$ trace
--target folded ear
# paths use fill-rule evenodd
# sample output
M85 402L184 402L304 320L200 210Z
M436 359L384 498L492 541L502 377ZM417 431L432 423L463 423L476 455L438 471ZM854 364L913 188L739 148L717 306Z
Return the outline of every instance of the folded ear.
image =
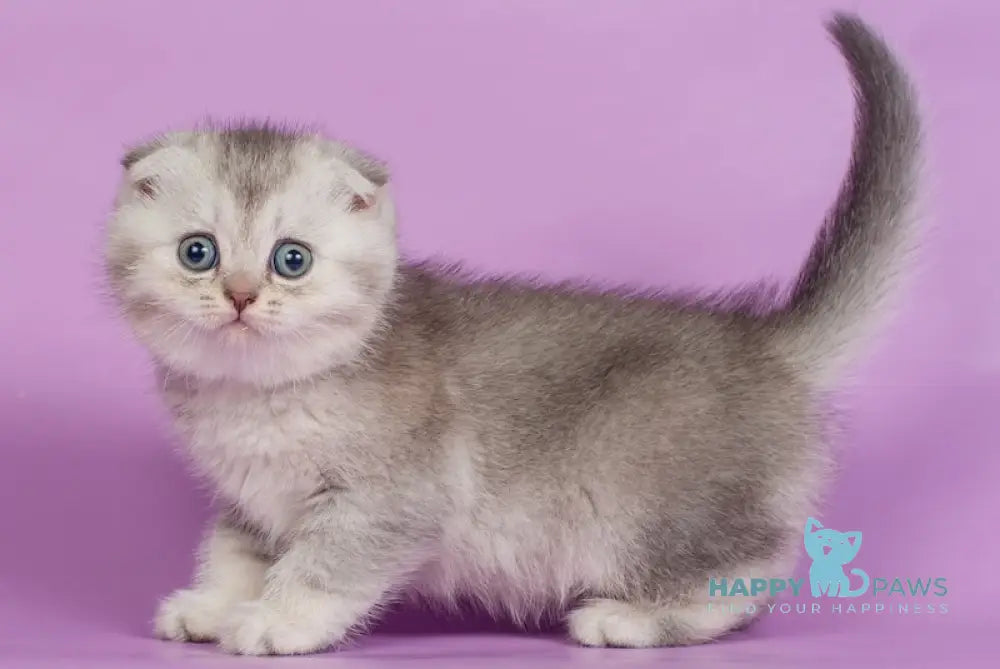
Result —
M375 201L375 194L369 194L365 195L357 194L353 194L349 203L348 209L351 213L365 211L373 205Z
M129 148L119 162L126 172L139 162L160 150L164 145L160 137ZM146 198L152 199L157 196L159 189L157 179L153 176L145 176L132 182L132 186L137 193Z
M120 161L123 168L127 170L142 160L167 147L181 145L188 143L194 134L188 131L171 131L164 134L159 135L135 145L128 149Z
M387 166L381 161L369 154L333 140L322 141L322 151L327 154L343 161L376 187L380 188L389 182L390 176Z
M127 170L140 161L158 151L164 145L160 139L154 139L154 140L132 147L125 153L120 162L123 168Z
M384 186L389 182L390 174L386 165L382 162L366 154L352 149L348 149L345 158L349 164L377 187L380 188Z

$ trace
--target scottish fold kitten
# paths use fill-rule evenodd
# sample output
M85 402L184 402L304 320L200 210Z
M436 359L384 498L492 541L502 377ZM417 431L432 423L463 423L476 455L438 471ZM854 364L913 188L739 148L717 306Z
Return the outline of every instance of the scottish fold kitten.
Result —
M216 640L227 651L244 654L304 654L342 643L389 601L407 594L446 604L471 600L523 622L565 611L569 634L582 645L634 647L693 644L713 639L742 624L742 616L706 606L711 576L787 577L826 459L819 396L833 386L877 321L910 243L920 135L912 87L884 43L856 18L840 14L828 25L854 76L859 101L853 159L838 200L786 300L665 298L480 278L398 259L390 179L382 163L316 135L256 124L169 134L129 152L107 239L107 273L127 319L156 362L164 397L197 470L216 489L222 508L201 545L194 583L163 601L154 624L157 636L180 641Z

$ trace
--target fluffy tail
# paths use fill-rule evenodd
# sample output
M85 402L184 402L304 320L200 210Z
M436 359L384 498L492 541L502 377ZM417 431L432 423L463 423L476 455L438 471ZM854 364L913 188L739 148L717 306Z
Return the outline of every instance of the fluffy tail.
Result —
M837 199L793 287L787 305L775 315L778 347L820 387L831 387L851 359L855 347L877 326L904 260L913 246L916 223L914 212L920 157L920 120L914 91L905 73L884 41L857 17L837 13L826 27L847 62L854 84L856 103L855 133L850 166Z

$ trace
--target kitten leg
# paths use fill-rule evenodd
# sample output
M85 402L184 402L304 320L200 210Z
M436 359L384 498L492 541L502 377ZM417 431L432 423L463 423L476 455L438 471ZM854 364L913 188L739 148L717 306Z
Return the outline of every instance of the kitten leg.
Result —
M199 549L199 558L193 586L188 589L177 590L161 603L154 622L154 630L157 637L168 640L197 642L216 640L225 617L234 605L244 601L256 599L263 590L265 571L268 565L264 558L258 553L251 537L221 517L204 539Z
M739 611L733 612L726 607L704 603L674 604L637 603L608 599L595 599L572 611L567 619L570 636L582 645L636 648L663 646L679 646L705 643L751 622Z
M364 624L369 616L424 560L421 548L432 535L430 513L411 513L423 502L411 500L404 506L387 502L384 496L364 495L340 491L329 494L323 509L314 511L295 532L287 550L267 572L263 594L259 600L242 604L233 610L219 639L222 650L243 655L282 655L318 652L343 641L352 630Z
M582 645L638 648L662 646L684 646L709 642L730 632L747 628L766 608L772 597L766 592L740 598L737 605L723 599L713 599L708 590L710 573L699 577L692 577L692 581L706 584L701 588L695 588L669 600L596 598L586 601L568 615L567 622L570 636ZM794 553L779 550L773 558L752 561L720 571L748 578L783 578L792 572L795 561Z

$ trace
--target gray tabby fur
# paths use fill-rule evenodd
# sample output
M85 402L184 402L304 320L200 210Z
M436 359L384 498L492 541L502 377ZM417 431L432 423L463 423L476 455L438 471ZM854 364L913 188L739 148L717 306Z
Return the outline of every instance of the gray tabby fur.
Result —
M196 469L217 490L222 510L201 546L194 585L164 600L156 620L157 635L174 640L213 640L229 651L248 654L313 652L344 641L388 602L407 594L450 605L469 599L522 622L565 611L570 635L582 644L626 646L683 645L708 641L746 623L744 616L708 606L709 577L787 577L827 467L821 394L832 388L883 311L911 242L920 132L913 90L885 44L857 18L838 14L828 26L854 77L858 104L853 159L842 192L787 300L750 295L703 300L469 277L456 270L399 261L387 171L377 160L314 134L252 124L168 135L131 151L108 236L107 275L126 316L157 362L163 394ZM285 280L267 269L273 244L288 237L311 245L316 264L303 279ZM214 235L222 260L211 273L193 274L177 263L177 242L196 231ZM238 322L223 290L237 279L260 294Z

